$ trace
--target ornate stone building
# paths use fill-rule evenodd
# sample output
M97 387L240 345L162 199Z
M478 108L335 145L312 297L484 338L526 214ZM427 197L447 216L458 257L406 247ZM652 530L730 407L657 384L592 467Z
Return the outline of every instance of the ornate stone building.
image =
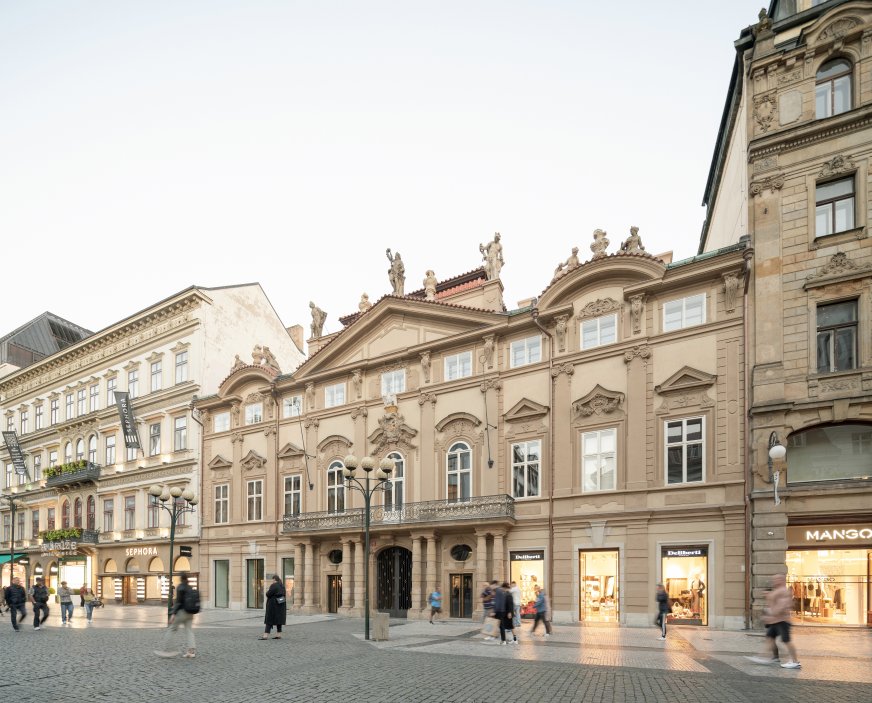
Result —
M450 617L476 617L482 581L515 579L523 591L525 612L530 612L533 586L549 588L556 619L650 625L655 583L664 581L673 597L675 622L740 629L744 623L744 356L743 317L744 243L678 263L646 253L635 227L618 252L609 254L606 232L595 232L591 260L580 262L576 247L538 299L507 312L498 273L504 262L500 238L480 248L488 266L434 284L428 271L426 289L385 296L343 319L341 331L310 340L310 357L294 374L282 375L262 367L238 366L221 382L217 394L196 401L203 425L203 529L199 566L204 597L213 607L256 608L262 605L264 579L277 572L286 580L293 612L362 613L364 559L370 559L372 608L411 618L423 616L427 592L440 585ZM391 459L395 465L387 492L375 494L370 555L363 554L363 496L345 485L343 471L347 454Z
M40 574L53 589L63 579L76 588L87 583L105 598L129 604L158 602L167 596L170 556L168 547L169 515L153 505L147 490L153 484L199 489L200 459L200 426L191 418L190 403L203 388L215 388L235 354L252 347L252 340L269 346L255 349L259 365L276 369L275 356L291 370L304 358L258 284L220 288L189 288L0 379L0 412L4 430L16 430L27 461L28 475L16 475L6 445L0 451L4 472L2 518L5 555L10 553L13 525L9 499L15 501L15 572L28 584ZM176 531L176 544L190 548L191 557L175 555L174 572L188 571L197 579L200 513L185 514ZM129 392L143 449L126 449L113 393Z
M722 248L748 233L751 243L750 270L748 434L749 470L749 595L756 616L762 607L764 591L772 574L786 572L794 595L794 617L798 622L837 625L871 624L872 508L872 242L869 238L869 179L872 150L872 8L868 2L775 0L755 25L742 32L736 43L737 54L705 196L708 213L699 252ZM770 461L769 446L777 441L786 447L786 458Z

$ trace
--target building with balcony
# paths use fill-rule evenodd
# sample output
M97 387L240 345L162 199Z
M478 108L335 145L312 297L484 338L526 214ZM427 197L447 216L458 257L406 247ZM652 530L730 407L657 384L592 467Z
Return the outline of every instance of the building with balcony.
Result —
M213 395L195 402L203 427L203 518L200 551L201 592L210 607L261 608L264 579L275 573L285 578L292 612L363 613L365 559L370 561L372 607L399 617L427 617L426 596L438 584L450 617L471 618L481 614L480 591L485 580L516 580L523 592L523 614L531 615L534 586L548 588L557 620L651 625L655 583L664 581L673 599L674 622L738 629L744 625L744 349L743 320L744 242L681 262L646 253L635 227L618 251L609 254L606 233L596 230L590 261L579 262L576 248L538 297L506 310L498 270L480 268L406 295L387 295L343 319L341 331L309 340L309 359L291 375L245 364L231 370ZM391 483L370 510L371 553L364 554L364 499L343 482L346 455L393 460Z
M708 211L699 253L717 250L746 235L750 238L748 395L749 503L751 507L749 591L755 617L759 615L772 573L786 573L794 595L794 619L801 623L850 626L872 624L872 272L869 196L872 149L872 6L855 1L774 0L755 25L742 31L736 43L736 57L705 194ZM786 457L769 460L769 447L777 442L786 447Z
M28 475L17 475L5 445L1 449L4 496L15 501L15 570L28 585L39 574L55 589L61 579L76 587L87 583L105 598L129 604L158 602L167 596L170 559L174 559L173 572L186 571L196 580L200 515L185 513L176 530L176 543L191 546L192 558L168 554L169 518L147 491L153 483L200 488L200 427L190 415L190 404L197 394L216 387L235 357L251 354L252 362L275 372L294 369L304 357L258 284L217 288L192 287L42 358L0 379L0 419L5 430L15 430L27 461ZM126 448L114 392L129 392L142 448ZM0 502L3 529L1 550L10 551L13 528L9 499Z

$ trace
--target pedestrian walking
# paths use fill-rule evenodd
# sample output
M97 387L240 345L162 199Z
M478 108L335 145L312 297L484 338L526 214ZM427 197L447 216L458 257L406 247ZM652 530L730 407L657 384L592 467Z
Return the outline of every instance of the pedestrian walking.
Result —
M801 668L794 645L791 639L790 616L793 603L793 595L786 585L786 578L784 574L775 574L771 580L771 587L766 597L766 604L763 614L763 623L767 625L766 638L766 650L762 655L749 657L751 661L761 664L779 663L779 652L776 639L780 637L790 656L789 660L781 664L781 668L794 669Z
M71 625L74 607L72 598L73 594L67 585L67 581L62 581L57 593L61 611L62 622L62 626Z
M5 602L11 613L11 620L14 631L19 632L20 628L18 622L26 617L26 609L27 595L24 588L20 585L20 578L14 577L10 586L6 587L4 591Z
M49 593L48 588L44 585L44 581L43 577L36 577L36 582L30 591L30 600L33 607L34 621L34 630L40 630L48 618L50 612L48 606Z
M521 614L522 600L521 591L516 581L512 581L510 585L510 590L514 604L513 623L515 633L519 633L521 625Z
M494 613L499 622L501 645L513 644L517 644L517 637L514 632L513 617L514 619L514 603L508 582L504 582L495 592L494 603ZM507 631L511 633L512 639L507 641L506 635Z
M661 635L658 640L666 640L666 631L667 619L669 611L669 597L662 583L658 583L656 589L655 598L658 610L658 614L655 620L655 625L661 628Z
M258 639L264 640L268 639L273 626L276 627L276 633L272 639L282 639L282 626L286 624L287 603L286 602L286 592L279 576L275 573L273 580L266 594L265 620L264 618L265 627L264 632Z
M495 580L491 582L484 582L484 586L480 596L482 602L483 612L482 623L489 617L493 617L495 587L497 583Z
M94 603L96 597L92 590L87 585L83 585L80 589L80 605L84 608L86 616L86 621L88 625L92 625L92 619L94 607Z
M188 577L186 573L179 575L180 582L176 588L175 598L171 612L170 620L163 639L163 649L154 651L160 657L174 657L181 652L169 649L173 636L181 625L185 631L187 648L183 655L186 659L196 657L196 644L192 627L194 614L199 613L199 593L188 585Z
M550 610L548 606L548 600L544 588L538 586L535 588L536 598L534 605L535 617L533 626L531 630L531 634L535 633L540 621L544 624L545 631L544 638L550 637L552 631Z
M428 599L430 607L430 624L434 624L434 620L435 616L442 613L442 595L437 585L429 595Z

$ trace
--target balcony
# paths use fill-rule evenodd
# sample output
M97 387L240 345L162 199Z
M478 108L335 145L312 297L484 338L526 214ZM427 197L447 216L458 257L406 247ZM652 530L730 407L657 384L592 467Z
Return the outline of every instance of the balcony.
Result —
M99 532L96 530L91 530L76 527L62 529L48 530L41 532L40 536L43 546L60 543L70 543L97 544L99 540Z
M46 469L44 473L46 480L45 487L73 487L89 483L95 483L101 476L101 467L93 462L81 460Z
M405 525L435 524L508 520L514 523L514 499L506 494L471 498L464 501L432 501L409 503L396 510L385 510L384 506L373 506L370 511L370 527L375 530L381 527L395 527ZM362 508L355 508L340 513L318 512L284 516L282 533L292 533L352 529L359 530L364 528L364 512Z

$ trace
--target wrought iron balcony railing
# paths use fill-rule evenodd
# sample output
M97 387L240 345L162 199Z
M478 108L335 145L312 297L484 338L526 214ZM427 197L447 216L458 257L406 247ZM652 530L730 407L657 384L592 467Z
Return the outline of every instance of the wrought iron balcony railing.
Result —
M101 472L101 467L97 464L87 461L74 463L82 463L82 466L65 465L61 467L54 467L50 470L56 472L48 476L45 483L46 487L53 487L73 485L89 482L95 482L100 478Z
M486 519L514 518L514 499L507 495L476 497L461 501L432 501L408 503L396 509L387 509L383 506L373 506L370 511L370 522L372 527L441 522L472 521ZM361 507L340 512L316 512L293 515L285 515L283 519L283 533L336 529L357 528L364 529L364 511Z

